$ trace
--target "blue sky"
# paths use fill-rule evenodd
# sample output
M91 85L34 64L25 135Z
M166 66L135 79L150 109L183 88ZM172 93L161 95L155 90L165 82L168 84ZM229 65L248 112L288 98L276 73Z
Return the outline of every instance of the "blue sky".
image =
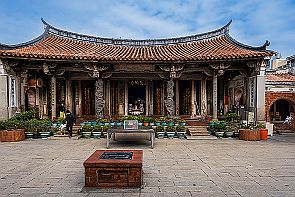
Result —
M269 49L279 52L285 57L295 54L295 0L249 0L245 1L225 0L149 0L142 1L138 0L49 0L45 1L41 0L0 0L0 43L9 44L14 44L24 42L32 39L43 33L43 26L40 20L41 16L50 24L61 29L91 35L103 37L118 38L145 39L174 37L190 35L201 33L213 30L223 26L232 19L233 21L230 28L230 33L232 37L241 42L253 46L260 46L268 39L271 43Z

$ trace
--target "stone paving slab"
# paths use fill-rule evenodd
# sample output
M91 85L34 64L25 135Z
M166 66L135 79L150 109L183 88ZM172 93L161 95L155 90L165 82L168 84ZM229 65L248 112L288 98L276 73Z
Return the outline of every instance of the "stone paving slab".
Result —
M76 140L72 139L56 140L28 140L11 143L4 142L0 143L0 196L35 196L56 197L73 196L84 197L105 196L109 197L116 196L132 196L136 197L153 196L235 196L294 196L295 190L295 134L290 135L276 135L266 141L243 141L235 139L220 139L212 141L199 140L156 139L154 149L150 149L149 143L145 140L136 142L127 140L123 137L111 144L111 149L140 149L144 150L143 173L144 184L142 189L94 189L90 190L84 188L84 172L83 163L96 149L105 149L106 139L82 139Z

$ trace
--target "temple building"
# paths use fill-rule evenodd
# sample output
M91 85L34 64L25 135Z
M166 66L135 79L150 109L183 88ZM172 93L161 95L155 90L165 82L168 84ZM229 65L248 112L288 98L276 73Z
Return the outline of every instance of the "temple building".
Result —
M275 52L267 50L268 40L263 46L257 47L248 46L237 41L229 35L231 21L223 27L210 32L189 36L175 38L139 40L127 39L114 39L89 36L62 30L52 26L42 19L44 26L44 33L31 41L14 45L0 44L0 80L1 84L0 93L0 119L6 119L18 111L33 109L39 112L40 117L54 118L59 116L61 111L68 109L72 111L78 119L94 119L103 115L117 116L130 115L157 115L191 117L212 115L214 119L230 111L243 111L252 112L256 121L265 121L265 69L269 59Z

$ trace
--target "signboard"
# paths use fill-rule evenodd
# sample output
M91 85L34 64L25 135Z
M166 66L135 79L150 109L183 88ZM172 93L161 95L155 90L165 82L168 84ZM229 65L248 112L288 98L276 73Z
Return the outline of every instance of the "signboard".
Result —
M124 120L124 129L138 129L138 121L136 120Z

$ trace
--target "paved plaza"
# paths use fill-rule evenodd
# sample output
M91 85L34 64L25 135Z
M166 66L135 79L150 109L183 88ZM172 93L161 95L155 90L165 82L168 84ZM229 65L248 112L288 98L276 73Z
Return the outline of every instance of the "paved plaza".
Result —
M105 139L82 139L76 140L72 139L54 140L29 140L13 143L0 143L0 196L46 196L50 197L61 196L109 196L194 196L257 196L261 197L268 196L294 196L295 192L295 134L277 135L266 141L243 141L235 139L202 140L156 139L154 149L150 149L150 141L129 142L119 141L111 143L111 149L140 149L144 150L143 175L144 185L142 189L94 189L90 190L84 189L84 172L83 163L96 149L105 149L106 143Z

